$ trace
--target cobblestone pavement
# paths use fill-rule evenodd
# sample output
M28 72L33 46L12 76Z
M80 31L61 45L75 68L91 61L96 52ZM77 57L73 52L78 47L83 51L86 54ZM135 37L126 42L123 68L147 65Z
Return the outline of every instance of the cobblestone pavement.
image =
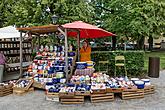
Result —
M43 91L40 91L38 90L34 92L26 94L22 96L13 95L9 95L4 97L0 97L0 110L87 110L85 109L90 110L165 110L165 70L160 72L160 77L158 78L151 78L151 82L156 86L156 93L151 95L145 96L144 98L140 99L122 100L119 98L114 98L116 99L112 102L97 103L93 104L88 101L81 105L63 105L56 102L52 102L48 101L45 100L45 95Z

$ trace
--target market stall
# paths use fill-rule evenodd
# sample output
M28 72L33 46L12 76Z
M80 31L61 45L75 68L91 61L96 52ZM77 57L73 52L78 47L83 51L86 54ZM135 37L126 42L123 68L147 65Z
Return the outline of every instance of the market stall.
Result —
M18 80L13 88L17 91L28 92L31 87L35 87L42 88L46 90L46 100L57 101L63 104L80 104L85 102L85 97L89 97L90 101L93 103L98 102L113 101L115 97L114 98L114 94L118 94L119 97L124 100L126 99L143 98L145 94L154 93L154 86L151 84L150 79L130 78L126 76L119 76L111 77L107 74L102 72L95 72L94 61L79 62L75 62L76 52L72 51L73 50L68 51L67 37L76 37L79 45L80 38L98 38L102 37L115 36L115 35L102 29L96 27L82 22L80 21L71 23L60 26L56 25L40 26L21 28L17 29L22 32L26 32L31 34L35 34L39 36L42 34L54 33L58 31L62 33L65 37L65 45L47 45L43 46L41 45L34 60L33 61L27 72L27 78ZM68 73L72 67L75 67L75 72L68 78ZM20 49L21 51L21 46Z
M20 40L19 42L20 38L20 32L15 28L17 27L12 26L8 26L6 27L0 28L0 52L4 54L6 60L5 64L6 63L5 69L4 73L5 73L3 76L5 75L7 78L2 78L5 80L9 80L8 77L9 76L8 73L14 73L14 77L16 76L15 73L15 72L19 70L20 66L20 64L18 63L20 60ZM25 68L30 65L27 65L27 63L29 64L32 58L31 59L32 48L31 50L32 45L30 39L27 39L27 35L24 33L23 35L25 39L24 39L22 43L23 47L23 61L21 62L26 62L26 66L24 63L23 65L23 69L27 69ZM13 78L13 77L10 77L10 79Z

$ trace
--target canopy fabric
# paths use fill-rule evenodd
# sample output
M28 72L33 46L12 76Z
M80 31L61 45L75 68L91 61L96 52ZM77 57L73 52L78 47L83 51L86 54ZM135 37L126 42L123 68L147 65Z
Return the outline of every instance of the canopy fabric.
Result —
M0 28L0 39L14 38L20 38L20 32L13 26L8 26L6 27Z
M68 23L61 26L68 29L72 29L77 30L80 32L80 38L86 38L84 39L89 38L99 38L112 36L116 36L116 35L112 33L97 27L98 26L96 26L82 22L83 21L74 21L76 22ZM77 35L78 33L74 31L68 31L67 36L72 37L77 37Z

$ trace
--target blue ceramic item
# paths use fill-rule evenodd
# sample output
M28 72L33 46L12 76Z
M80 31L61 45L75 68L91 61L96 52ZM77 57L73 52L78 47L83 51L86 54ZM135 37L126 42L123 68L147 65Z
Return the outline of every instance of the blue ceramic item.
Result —
M144 85L145 85L144 81L139 81L141 80L137 81L134 82L138 89L144 89Z
M76 62L76 68L79 69L85 69L87 67L87 63L85 62Z

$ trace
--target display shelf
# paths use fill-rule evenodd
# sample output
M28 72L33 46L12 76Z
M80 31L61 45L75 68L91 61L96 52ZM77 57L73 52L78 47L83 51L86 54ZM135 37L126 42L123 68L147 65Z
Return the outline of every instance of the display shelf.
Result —
M21 48L19 47L13 47L11 48L0 48L0 51L7 50L5 49L14 50L19 50ZM23 47L23 49L28 49L32 47L30 47Z
M5 39L5 41L0 41L0 52L4 54L7 60L6 62L9 63L17 63L20 61L18 60L11 60L15 57L17 59L19 59L20 55L20 41L16 41L16 39ZM25 62L33 60L32 59L32 45L31 40L26 41L28 40L22 42L23 61Z

